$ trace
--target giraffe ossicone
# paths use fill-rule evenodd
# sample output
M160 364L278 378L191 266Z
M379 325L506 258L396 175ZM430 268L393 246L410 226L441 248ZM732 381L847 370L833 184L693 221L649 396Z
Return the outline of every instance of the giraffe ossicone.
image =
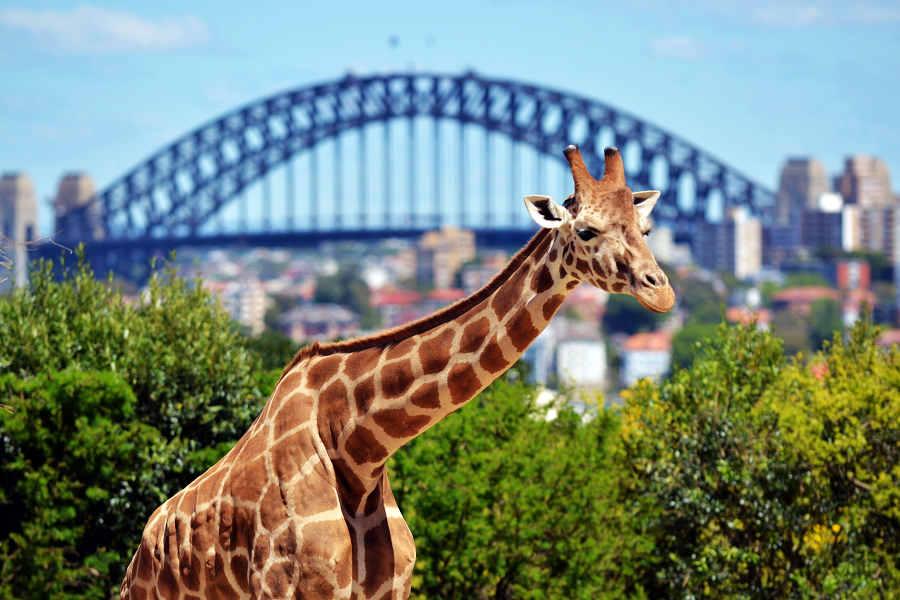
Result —
M631 294L648 309L664 313L675 304L674 292L643 238L650 228L649 215L660 193L654 191L633 193L626 185L622 158L616 149L606 149L604 178L594 180L574 145L565 149L576 192L560 205L547 196L525 196L526 207L541 229L488 284L470 296L427 317L369 337L310 346L300 351L285 369L273 393L250 428L221 460L151 514L121 587L121 598L408 598L415 559L415 544L390 488L384 464L400 447L464 405L511 366L546 326L572 289L584 281L613 293Z

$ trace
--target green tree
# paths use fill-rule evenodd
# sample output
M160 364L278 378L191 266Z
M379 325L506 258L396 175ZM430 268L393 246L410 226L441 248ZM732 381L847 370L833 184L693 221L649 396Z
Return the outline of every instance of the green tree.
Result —
M130 388L117 373L69 370L22 379L10 374L0 376L0 394L7 408L0 411L0 431L4 432L0 450L0 508L5 516L0 522L0 598L41 597L108 597L112 581L121 573L135 542L135 515L147 516L164 496L164 479L152 465L167 455L165 441L156 429L135 419L137 399Z
M684 280L678 291L678 303L686 311L688 321L694 323L717 324L722 321L724 310L723 300L711 282L695 278Z
M703 342L714 336L718 330L716 325L704 323L688 323L675 334L672 341L672 348L671 371L673 372L679 369L689 368L697 356L701 353Z
M809 321L810 325L809 328L810 344L813 349L821 349L825 341L829 340L834 336L835 332L841 333L843 329L843 323L841 307L837 301L829 299L821 299L812 303Z
M256 336L248 337L244 341L249 350L260 357L263 369L281 369L287 364L299 349L298 344L284 334L270 330L266 330Z
M586 424L569 403L557 404L558 417L548 422L547 409L535 406L536 390L515 379L501 378L468 405L404 448L391 462L392 485L417 542L417 560L413 583L414 598L591 598L622 593L620 573L630 568L631 557L651 550L647 539L612 529L611 524L625 522L612 489L609 445L615 434L615 418L603 411Z
M642 331L649 331L657 329L667 316L650 311L640 305L633 297L621 294L611 294L608 298L602 320L604 330L609 333L619 333L632 334Z
M370 304L370 291L367 284L362 278L356 265L346 264L340 266L336 274L331 275L319 276L316 281L316 288L314 298L316 302L340 304L349 308L360 315L362 328L371 328L376 327L381 323L378 314Z
M645 381L625 393L618 488L625 506L639 519L632 526L652 533L655 550L634 566L637 582L655 597L884 597L896 591L900 583L896 558L900 553L900 446L900 351L880 352L874 344L875 331L865 322L855 329L846 345L837 335L812 369L799 359L786 360L777 337L749 328L723 328L695 364L659 386Z
M62 281L56 279L51 265L45 264L32 273L30 288L18 290L0 300L0 371L26 383L61 372L107 371L124 382L133 398L117 423L122 430L140 426L158 432L163 443L151 452L147 445L130 457L132 470L146 478L134 495L145 504L116 508L122 527L74 530L76 556L64 555L75 564L84 564L91 548L130 549L129 554L117 554L107 571L92 563L98 573L96 585L112 590L117 585L152 508L208 468L246 430L273 386L277 375L260 371L260 358L249 350L234 323L202 287L176 277L171 270L154 275L141 302L127 303L108 281L97 281L86 264L65 272ZM109 489L108 482L95 486L94 478L118 471L121 457L113 439L106 458L98 457L94 471L84 471L73 477L84 490ZM18 465L24 481L53 479L37 465ZM15 561L16 541L12 537L4 538L0 562ZM106 444L98 432L96 439L82 434L76 439L92 453L105 451L93 446ZM17 479L5 478L0 483L4 499L19 495ZM71 502L64 511L70 517L83 519L90 514ZM54 421L30 424L41 431L63 431ZM55 544L52 539L37 537L31 551ZM75 450L58 446L46 451L46 457ZM57 521L41 515L36 522L51 529ZM85 411L104 410L105 403L86 403ZM52 413L44 410L33 417L50 420ZM0 404L13 405L16 398L5 396ZM126 469L120 484L129 485ZM135 444L144 439L134 432Z

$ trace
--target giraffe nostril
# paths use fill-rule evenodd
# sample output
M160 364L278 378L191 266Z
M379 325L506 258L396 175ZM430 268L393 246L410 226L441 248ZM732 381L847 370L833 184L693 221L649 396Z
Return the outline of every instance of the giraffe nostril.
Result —
M645 284L650 286L655 287L659 285L659 280L653 275L648 273L644 275L643 279Z

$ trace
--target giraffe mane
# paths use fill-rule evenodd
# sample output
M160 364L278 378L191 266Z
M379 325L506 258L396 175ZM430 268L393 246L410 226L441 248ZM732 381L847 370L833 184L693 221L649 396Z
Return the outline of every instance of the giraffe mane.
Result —
M379 346L385 346L428 330L439 324L457 318L493 294L532 254L553 232L549 229L540 229L523 248L518 251L504 268L482 287L470 295L455 302L431 314L408 323L367 336L343 341L323 343L315 341L299 350L281 373L279 381L300 362L315 356L325 356L336 353L357 351Z

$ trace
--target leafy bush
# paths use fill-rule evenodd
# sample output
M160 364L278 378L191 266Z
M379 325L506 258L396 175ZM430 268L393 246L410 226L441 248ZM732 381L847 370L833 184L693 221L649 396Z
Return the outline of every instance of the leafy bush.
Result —
M644 381L626 394L620 449L623 498L655 540L655 552L636 569L639 583L653 596L871 597L896 592L900 583L897 560L900 555L900 447L900 351L878 351L872 326L864 323L857 326L847 344L836 337L813 370L800 359L785 360L778 338L746 328L721 328L719 335L693 367L659 386Z
M392 461L392 485L417 542L418 555L413 583L413 596L425 598L592 598L619 591L618 572L629 567L629 556L648 550L648 542L637 536L621 536L609 526L624 520L610 491L611 466L608 446L616 431L614 416L604 412L586 424L569 403L556 406L558 417L547 422L548 407L538 408L535 403L536 390L516 380L500 378L471 403L399 452Z
M8 374L0 377L0 393L7 405L0 413L0 481L0 506L4 516L0 523L0 598L79 596L101 598L108 595L111 574L121 572L123 558L133 551L135 515L148 515L163 496L165 481L158 469L148 468L165 456L165 442L157 429L135 420L136 398L129 386L115 373L67 370L23 379Z
M0 299L0 373L6 374L0 405L13 406L14 413L2 420L4 448L17 475L5 474L0 492L7 503L23 494L21 481L32 482L34 498L54 497L55 504L44 513L22 516L24 530L5 529L0 537L4 577L38 581L45 567L46 584L61 591L115 589L152 508L197 476L229 449L252 421L277 378L277 372L260 371L260 358L249 350L235 325L205 290L166 271L154 275L142 300L129 303L109 282L97 281L84 263L57 281L49 263L32 272L31 287ZM80 428L82 422L104 424L95 436L79 433L71 437L57 420L65 404L86 394L99 400L85 403L65 426ZM24 422L38 436L61 436L56 446L41 446L41 461L13 458L28 455L31 447L16 438ZM93 519L102 505L110 511L100 528L68 526L72 522ZM95 452L94 461L76 465L83 469L70 471L61 461ZM66 382L65 392L37 393L41 383L52 381ZM26 557L14 535L25 535L33 557ZM119 443L127 431L140 448L126 449ZM93 490L90 505L73 489ZM110 491L110 497L95 496L97 489ZM129 501L124 511L120 492ZM107 525L112 517L118 519L114 528ZM67 547L55 538L65 535ZM124 403L112 413L114 401ZM129 483L132 472L139 483ZM50 476L58 468L62 477Z

